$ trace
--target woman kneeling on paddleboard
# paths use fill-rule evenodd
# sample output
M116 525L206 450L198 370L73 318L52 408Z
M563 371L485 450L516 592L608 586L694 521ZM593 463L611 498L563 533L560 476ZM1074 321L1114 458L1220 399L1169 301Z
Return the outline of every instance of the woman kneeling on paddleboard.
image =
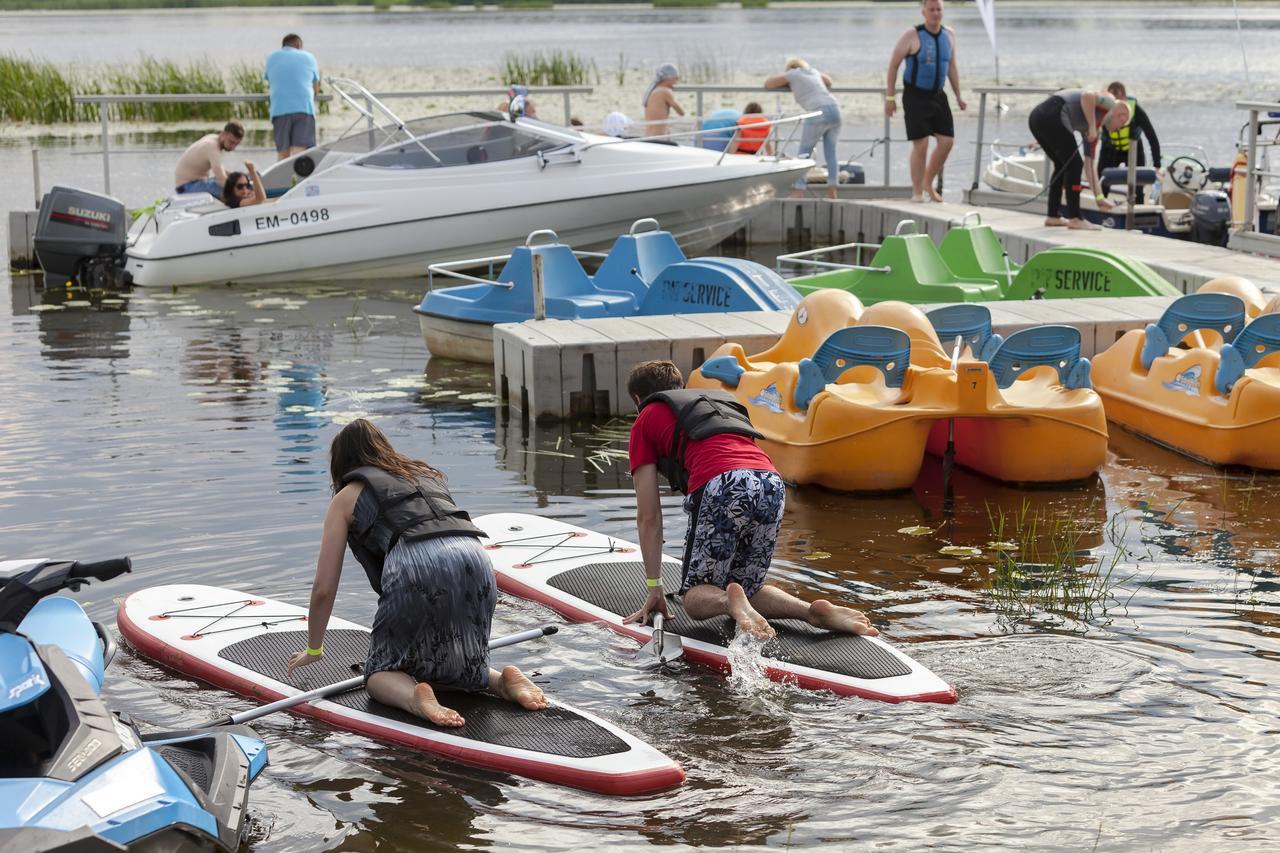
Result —
M323 654L323 637L334 605L346 545L363 566L379 599L366 666L366 685L371 698L444 726L463 726L463 716L440 703L432 687L474 691L487 690L533 711L548 706L541 690L513 665L496 672L488 665L488 641L497 597L491 564L477 538L485 536L452 501L444 474L426 463L398 453L382 431L366 419L356 419L336 436L330 448L330 473L334 494L326 514L308 618L308 648L289 657L288 670L317 661Z

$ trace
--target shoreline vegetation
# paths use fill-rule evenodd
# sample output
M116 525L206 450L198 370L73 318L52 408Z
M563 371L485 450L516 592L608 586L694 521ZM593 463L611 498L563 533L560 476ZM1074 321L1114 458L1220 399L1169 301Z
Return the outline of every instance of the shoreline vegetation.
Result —
M323 8L367 8L377 11L408 10L440 10L494 7L501 9L551 9L558 6L650 6L654 8L710 8L722 6L749 8L763 8L793 3L843 3L848 5L848 0L477 0L359 0L0 0L0 12L43 11L103 11L210 9L233 7L244 8L281 8L300 7ZM904 3L912 0L861 0L860 5L875 3Z

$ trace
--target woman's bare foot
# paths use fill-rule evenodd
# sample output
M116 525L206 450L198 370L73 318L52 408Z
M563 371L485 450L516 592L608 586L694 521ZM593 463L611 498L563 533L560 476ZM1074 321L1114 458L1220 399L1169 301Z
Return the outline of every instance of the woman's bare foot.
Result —
M440 704L431 686L426 683L418 683L414 689L413 710L415 714L439 726L452 727L462 727L465 723L464 718L456 711Z
M837 606L826 600L816 600L810 606L808 621L814 626L832 631L837 631L862 635L877 636L879 632L875 627L871 626L867 617L860 612L847 607Z
M833 186L828 186L826 190L826 198L832 200L838 200L838 191L837 187Z
M757 639L766 640L773 638L776 632L764 617L752 607L741 585L737 583L729 583L725 589L728 600L728 609L741 631Z
M930 188L928 191L928 197L934 202L943 202L943 198L941 194L934 189Z
M910 198L910 202L915 203L923 203L925 199L923 195L919 194L913 194Z
M1102 226L1098 224L1079 218L1073 218L1067 222L1067 228L1071 230L1084 230L1095 231L1102 230Z
M804 190L800 189L792 189L788 197L795 198L801 198L805 196Z
M1055 227L1060 227L1065 226L1068 224L1067 220L1061 217L1047 217L1044 222L1044 226Z
M497 686L496 691L501 697L518 705L528 710L539 710L547 707L548 703L542 690L534 684L515 666L507 666L502 671Z

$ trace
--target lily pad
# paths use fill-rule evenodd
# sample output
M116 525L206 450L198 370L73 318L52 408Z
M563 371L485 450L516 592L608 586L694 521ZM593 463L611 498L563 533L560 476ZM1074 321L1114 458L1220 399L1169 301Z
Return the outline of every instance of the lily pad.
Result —
M818 550L820 551L814 551L806 556L810 559L828 559L832 557L832 554L828 552Z
M1003 541L993 541L986 544L986 549L1001 551L1011 551L1018 548L1018 544L1013 542Z
M920 525L899 528L898 533L914 536L922 536L927 535L933 532L933 528Z
M948 545L939 549L939 553L947 556L972 558L981 556L982 552L981 549L968 546Z
M31 305L28 310L33 313L38 313L54 311L60 311L65 310L66 305L60 304L39 304L35 305Z

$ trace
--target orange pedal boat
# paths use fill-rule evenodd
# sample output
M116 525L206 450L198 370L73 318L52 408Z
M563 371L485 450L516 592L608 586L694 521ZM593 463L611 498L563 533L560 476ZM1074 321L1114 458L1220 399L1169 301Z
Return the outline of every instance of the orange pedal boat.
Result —
M1110 420L1157 443L1204 462L1280 471L1280 315L1280 299L1267 300L1247 279L1228 279L1211 281L1198 292L1177 299L1160 320L1141 331L1130 331L1094 360L1094 378Z
M739 344L725 344L689 378L689 387L727 389L748 407L754 425L765 437L761 443L787 481L851 491L882 491L909 488L918 476L926 451L944 452L949 422L954 419L957 463L1004 481L1035 483L1080 480L1093 474L1105 460L1107 433L1100 400L1089 386L1089 361L1080 357L1079 332L1068 326L1045 326L1022 330L1005 341L990 334L990 313L981 305L952 306L927 315L905 302L883 302L865 309L852 293L826 288L803 298L779 342L761 353L747 357ZM938 337L940 329L945 340L956 342L949 354Z

